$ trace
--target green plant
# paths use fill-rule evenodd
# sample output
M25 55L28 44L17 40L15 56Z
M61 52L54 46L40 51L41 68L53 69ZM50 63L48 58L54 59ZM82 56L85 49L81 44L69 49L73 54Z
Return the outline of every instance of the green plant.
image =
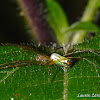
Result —
M82 59L78 61L77 62L74 58L73 62L75 61L74 67L73 65L72 68L66 69L68 68L62 69L60 70L55 77L53 82L49 82L48 67L47 65L43 65L39 64L42 62L37 62L35 59L37 55L37 54L41 53L42 55L46 55L50 56L55 50L58 47L51 47L53 46L48 47L46 46L45 48L44 42L46 45L50 45L50 41L55 42L55 37L52 37L51 32L47 32L49 33L46 36L49 34L49 36L51 36L48 41L42 38L37 38L36 42L39 42L43 45L39 47L35 44L31 45L28 45L32 47L25 46L13 45L12 44L6 45L1 45L0 48L0 67L11 66L18 66L17 68L13 69L14 68L0 70L0 94L1 92L0 98L3 100L10 98L29 100L41 100L45 99L54 100L60 99L58 100L74 100L80 99L77 97L77 96L81 94L93 95L93 93L98 95L100 91L99 87L100 79L100 65L99 61L100 55L99 57L100 52L99 47L100 49L100 44L99 40L100 36L99 29L96 25L92 23L92 21L96 12L100 6L100 1L98 0L89 0L88 5L87 5L82 17L80 21L70 26L68 26L68 21L65 16L64 13L58 4L58 3L53 0L46 0L46 6L48 10L47 17L48 22L54 31L56 35L58 45L62 46L63 43L67 45L67 44L71 44L71 46L68 52L70 52L74 50L76 51L83 50L92 50L98 54L99 55L97 55L87 52L73 54L70 56L75 57L84 57L88 59L95 64L99 66L97 67L95 66L87 61L86 61ZM26 18L30 28L30 30L34 33L40 34L37 30L34 30L34 27L39 27L36 25L31 24L34 22L28 14L27 10L23 10L26 11ZM55 65L51 65L49 66L50 74L50 79L52 79L58 70L59 70L60 66ZM84 42L82 42L85 39L87 31L88 32L98 32L95 36L88 40ZM26 7L21 5L24 5L24 0L22 0L22 2L18 1L22 7L23 8L27 8L27 5ZM55 52L58 53L63 54L63 50L59 50ZM65 52L67 52L67 47L68 46L63 46ZM27 63L19 62L24 60L29 61L31 61ZM89 98L85 97L87 98L80 98L81 99L83 99L87 100ZM90 99L94 99L95 100L95 98L90 97ZM28 22L28 20L33 21L33 22ZM81 42L83 43L77 44L80 42ZM46 32L45 30L42 32ZM33 36L32 34L31 32L31 36Z

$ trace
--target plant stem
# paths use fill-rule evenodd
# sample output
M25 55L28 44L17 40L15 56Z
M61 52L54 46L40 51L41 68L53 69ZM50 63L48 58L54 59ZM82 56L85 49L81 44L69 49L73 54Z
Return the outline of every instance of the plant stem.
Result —
M43 2L42 2L39 0L18 0L19 3L23 11L24 11L26 20L27 20L29 25L32 32L31 31L32 40L35 36L36 41L42 45L50 45L51 42L54 43L56 42L56 40L54 36L53 32L51 32L51 29L48 24L46 20L46 18L44 14L44 7Z
M81 19L81 21L92 21L96 13L96 12L100 6L100 0L89 0L89 1L85 10ZM86 35L86 32L84 31L78 31L78 33L77 31L73 37L72 42L72 44L76 44L83 41Z
M81 21L92 21L98 8L100 7L99 3L100 1L98 0L89 0L88 4L85 11L84 11L83 15L81 19Z

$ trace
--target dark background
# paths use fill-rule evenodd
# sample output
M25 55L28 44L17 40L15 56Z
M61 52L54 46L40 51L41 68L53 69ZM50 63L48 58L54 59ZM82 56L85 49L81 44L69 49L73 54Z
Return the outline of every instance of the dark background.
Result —
M27 43L25 42L31 43L30 38L28 34L29 32L27 28L27 24L25 23L23 19L24 17L19 14L20 13L20 9L17 4L16 1L17 0L3 0L1 1L0 2L0 42L4 42L17 43L23 42ZM75 22L80 20L81 17L86 5L88 0L56 0L61 6L66 14L70 25ZM99 25L99 14L98 14L95 19L95 23Z

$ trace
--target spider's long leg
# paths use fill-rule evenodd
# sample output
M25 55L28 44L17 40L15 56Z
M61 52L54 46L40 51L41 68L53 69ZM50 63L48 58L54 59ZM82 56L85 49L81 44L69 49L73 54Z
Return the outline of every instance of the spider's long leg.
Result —
M64 53L64 51L63 47L59 47L55 49L54 52L58 51L58 50L62 49L63 51Z
M3 66L10 64L17 63L19 61L11 61L13 62L9 62L1 64L0 63L0 67Z
M0 67L0 70L9 68L18 67L25 66L31 64L36 64L40 63L34 60L24 60L22 61L15 61L2 64L0 64L0 66L4 66L5 67Z
M100 67L91 61L86 58L82 57L68 57L66 58L72 59L76 58L77 59L83 59L87 61L100 69Z
M13 65L16 65L17 61L12 61L14 62L9 62L1 64L0 65L0 70L9 68L14 67L16 67Z
M61 67L60 67L55 74L52 79L51 82L53 82L56 76L61 69Z
M76 51L69 53L63 56L66 56L76 53L89 52L90 52L98 56L100 56L99 54L91 50L84 50L80 51Z
M66 45L63 44L63 46L56 48L54 52L55 52L61 49L63 50L64 54L66 54L69 49L71 45L70 44Z
M100 69L100 67L91 61L85 58L82 58L92 64Z
M26 63L22 64L14 63L16 64L8 65L4 65L6 66L2 65L5 67L0 67L0 70L5 69L12 68L19 67L23 65L27 65L25 64Z

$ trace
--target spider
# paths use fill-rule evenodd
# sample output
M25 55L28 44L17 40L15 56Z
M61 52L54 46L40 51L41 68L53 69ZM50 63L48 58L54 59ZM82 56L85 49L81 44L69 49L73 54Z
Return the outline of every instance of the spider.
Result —
M42 54L37 54L36 58L35 56L35 61L31 60L26 60L28 61L24 60L20 61L20 60L15 61L2 64L0 64L1 67L2 66L1 68L0 66L0 71L1 69L5 69L15 67L20 67L24 65L25 66L29 64L33 64L46 65L48 66L48 70L49 80L50 82L49 64L50 65L56 65L60 66L64 71L64 68L70 68L71 64L72 66L73 61L71 60L76 59L83 59L92 64L100 69L100 67L98 66L94 63L86 58L82 57L71 57L70 55L74 54L79 53L89 52L94 54L98 56L100 56L99 54L91 50L84 50L80 51L76 51L69 53L65 54L62 56L56 53L52 53L50 56L40 55ZM52 82L58 72L60 70L58 70L56 74L54 76L52 80Z
M70 57L68 55L74 54L74 53L81 53L81 52L90 52L98 56L100 56L100 55L94 52L94 51L91 51L91 50L75 51L75 52L72 52L67 54L63 56L62 56L56 53L52 53L50 57L49 56L43 56L39 54L37 55L37 57L36 57L36 61L40 61L41 62L41 65L45 65L48 64L48 65L54 65L55 64L61 66L61 67L66 67L66 68L69 68L71 66L71 63L72 63L72 59L76 58L76 59L83 59L94 65L94 66L98 67L100 69L100 67L97 66L95 63L92 62L93 62L87 59L87 58L84 58L84 57ZM67 56L67 57L66 57Z
M37 55L36 60L36 61L40 61L41 63L41 65L55 65L61 66L61 67L64 71L64 68L70 68L73 62L72 59L79 59L77 60L83 59L92 64L100 69L100 67L91 61L86 58L82 57L70 57L70 55L77 53L81 53L88 52L92 53L98 56L100 56L100 55L95 52L91 50L83 50L81 51L76 51L69 53L66 54L62 56L56 53L52 53L50 57L48 56L43 56L39 54ZM60 71L58 70L56 74L54 76L52 80L52 82L58 72ZM48 74L50 78L49 70L49 66L48 67Z

